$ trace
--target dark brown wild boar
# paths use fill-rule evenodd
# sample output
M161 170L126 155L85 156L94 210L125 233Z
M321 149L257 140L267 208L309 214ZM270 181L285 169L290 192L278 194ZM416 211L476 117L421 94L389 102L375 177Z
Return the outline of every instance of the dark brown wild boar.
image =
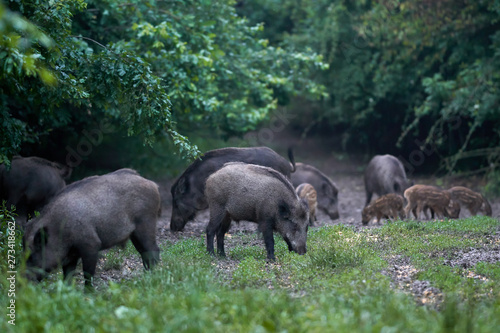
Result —
M198 211L208 208L207 201L204 194L206 179L213 173L218 170L227 162L242 162L270 167L280 172L289 178L291 172L295 172L295 164L293 154L290 148L288 153L291 163L269 148L265 147L239 148L227 147L206 152L203 156L192 163L176 181L171 187L172 201L172 213L170 227L171 231L182 231L188 221L192 220Z
M364 179L366 194L365 208L370 203L373 193L374 193L380 196L391 193L402 195L407 188L413 184L408 180L402 163L395 157L391 155L377 155L372 158L367 167L364 174Z
M207 179L205 191L209 206L210 214L210 221L206 229L207 237L207 251L214 255L214 238L217 234L217 250L219 256L225 256L224 247L224 235L230 229L231 220L239 221L244 220L258 223L259 229L263 234L268 259L275 260L273 231L280 233L286 242L289 250L302 254L306 254L306 243L309 215L309 210L306 202L298 197L291 183L280 173L271 168L255 165L235 162L226 164L223 168L214 173Z
M451 218L458 218L460 210L460 207L457 202L453 201L449 193L436 187L427 185L415 185L404 191L404 196L407 201L407 205L405 208L405 212L406 218L410 218L410 210L414 215L417 220L423 211L428 219L427 215L423 210L429 208L434 216L434 212L438 218L448 217Z
M375 216L378 224L383 216L384 217L392 219L396 219L399 217L404 217L404 210L403 212L404 201L403 197L397 194L390 193L382 196L377 199L364 208L362 212L362 224L367 225Z
M291 176L291 182L296 187L303 183L309 183L314 187L317 193L317 206L333 220L338 219L339 217L338 202L338 189L334 182L331 179L318 169L311 165L300 163L296 163L296 171Z
M45 274L62 264L65 279L70 277L75 269L78 261L81 257L86 286L90 286L95 272L99 251L124 243L130 238L134 246L141 255L144 267L148 269L159 261L159 249L156 243L156 232L157 220L160 210L160 196L157 184L140 176L136 171L129 169L121 169L105 175L89 177L71 184L58 194L43 210L39 216L28 223L24 236L25 247L31 251L27 264L28 277L40 280Z
M65 179L70 177L72 170L70 167L66 166L37 157L25 157L15 156L11 162L11 167L9 170L4 164L0 165L0 200L6 200L9 210L12 204L16 207L16 224L22 229L28 220L29 216L33 217L35 211L40 211L59 191L65 187Z
M448 193L450 193L452 199L460 203L461 206L467 208L472 216L476 215L480 212L487 216L492 216L492 210L490 205L488 201L479 193L473 191L465 187L461 186L456 186L447 190Z
M305 199L308 204L309 210L309 225L312 226L314 225L314 221L317 221L316 215L317 203L317 193L314 187L310 184L306 183L302 183L296 188L296 192L301 199Z

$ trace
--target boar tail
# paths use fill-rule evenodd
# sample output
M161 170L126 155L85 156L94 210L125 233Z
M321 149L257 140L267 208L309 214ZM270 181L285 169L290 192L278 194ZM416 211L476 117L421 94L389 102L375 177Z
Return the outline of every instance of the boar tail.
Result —
M293 149L291 145L288 149L288 156L290 161L292 165L291 173L295 172L296 171L295 158L294 160Z

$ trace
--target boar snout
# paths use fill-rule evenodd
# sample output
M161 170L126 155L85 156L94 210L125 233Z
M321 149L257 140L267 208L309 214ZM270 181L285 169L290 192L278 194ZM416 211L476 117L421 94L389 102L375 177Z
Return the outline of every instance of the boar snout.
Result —
M175 205L172 210L172 214L171 218L170 229L173 231L182 231L184 228L186 223L186 219L183 218L182 214L180 209Z
M28 267L25 273L25 278L32 282L40 282L47 274L44 269L39 268L35 267Z
M339 219L339 212L337 211L329 211L328 214L329 216L332 220Z
M178 216L176 216L172 215L172 217L170 225L170 229L173 231L182 231L184 228L184 224L182 218L181 218Z
M305 255L307 251L305 243L304 245L297 247L295 251L294 252L298 253L300 255Z
M306 253L307 251L305 242L298 242L294 240L290 241L286 239L284 240L287 242L288 246L290 252L295 252L300 255L302 255Z

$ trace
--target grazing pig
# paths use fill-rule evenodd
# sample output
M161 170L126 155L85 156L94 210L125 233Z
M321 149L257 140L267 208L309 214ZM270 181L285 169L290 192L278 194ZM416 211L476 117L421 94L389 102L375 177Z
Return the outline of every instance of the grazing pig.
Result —
M19 228L23 229L29 217L33 217L35 211L40 211L59 191L65 187L65 180L71 175L72 169L69 167L37 157L25 157L15 156L11 162L11 167L9 170L4 164L0 165L0 200L7 200L7 206L10 210L11 205L16 206L16 223Z
M469 211L472 216L476 216L479 211L483 212L487 216L492 216L492 210L490 205L488 201L479 193L473 191L465 187L460 186L456 186L447 190L453 200L459 202L461 206L466 207Z
M219 256L225 256L224 247L224 235L229 229L232 220L238 221L244 220L258 223L264 239L267 252L267 257L270 261L275 259L274 248L273 229L281 234L286 242L290 251L294 251L300 254L305 254L309 214L309 210L306 201L298 197L291 183L280 173L271 168L255 165L235 162L228 163L218 171L214 173L207 179L205 191L210 211L210 221L206 229L207 237L207 251L214 255L214 236L217 235L217 250Z
M332 180L314 166L302 163L296 163L296 171L291 176L291 182L296 187L303 183L309 183L314 187L317 193L317 204L318 208L325 212L332 220L339 219L338 200L338 190L336 185L332 181Z
M221 168L226 162L243 162L270 167L280 172L289 178L291 172L295 172L295 164L293 154L290 148L288 153L291 163L269 148L265 147L239 148L227 147L206 152L203 156L192 163L176 181L171 187L172 201L172 211L170 227L171 231L182 231L188 221L192 220L198 211L208 208L207 201L204 194L205 182L210 175Z
M460 210L458 203L452 200L449 193L436 187L427 185L415 185L404 191L404 196L407 201L407 205L405 208L405 214L408 219L410 215L411 210L417 220L424 209L430 208L433 217L434 212L438 218L448 217L451 218L458 218Z
M402 195L407 188L412 185L408 180L402 163L395 157L391 155L377 155L372 158L365 171L364 179L366 194L366 200L365 207L370 203L373 193L375 193L380 196L390 193L394 193Z
M362 224L367 225L375 216L377 219L377 223L379 223L382 217L387 217L392 219L396 219L404 216L403 205L404 207L404 201L403 197L397 194L391 193L380 197L372 203L365 207L362 212Z
M317 203L317 193L314 187L310 184L306 183L302 183L296 188L296 192L301 199L305 199L308 204L309 210L309 225L312 226L314 225L314 221L317 221L316 215Z
M55 197L43 210L40 215L27 224L24 238L25 248L29 248L31 253L27 261L28 277L40 280L45 274L61 264L65 278L70 277L75 269L78 261L81 257L86 286L91 286L96 267L99 251L124 243L130 238L133 244L142 257L144 267L148 269L159 261L159 249L156 243L156 227L160 209L160 197L158 186L153 182L141 177L136 171L129 169L121 169L105 175L89 177L68 186Z

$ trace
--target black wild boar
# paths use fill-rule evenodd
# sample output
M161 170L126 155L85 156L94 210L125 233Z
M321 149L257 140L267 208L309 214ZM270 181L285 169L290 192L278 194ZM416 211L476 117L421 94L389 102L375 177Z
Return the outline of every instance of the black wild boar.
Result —
M296 194L302 199L305 199L308 204L309 210L309 225L312 226L314 225L314 221L317 221L316 215L317 203L317 193L314 187L310 184L306 183L303 183L296 187Z
M490 205L488 201L479 193L473 191L465 187L461 186L456 186L447 190L448 193L450 193L452 199L460 203L460 205L467 208L472 216L478 215L478 212L483 212L487 216L492 216L492 210Z
M391 193L402 195L407 188L412 185L410 181L408 181L403 165L396 157L386 154L388 155L377 155L372 158L365 171L364 179L366 194L366 200L365 207L370 203L373 193L375 193L380 196Z
M29 216L33 217L35 211L40 211L54 196L58 192L65 187L65 179L70 177L72 170L70 167L66 166L37 157L23 157L17 156L12 159L10 171L4 164L0 165L0 200L7 200L7 207L16 206L16 223L21 230L26 223Z
M171 187L172 201L172 213L170 227L171 231L182 231L188 221L192 220L198 211L208 208L207 201L204 194L206 179L213 173L221 168L226 162L242 162L270 167L280 172L289 178L291 172L295 172L295 164L292 151L289 149L288 153L291 163L271 149L266 147L239 148L227 147L206 152L201 158L193 162L176 181Z
M375 216L378 224L383 216L384 217L394 219L404 216L403 205L404 207L404 201L403 197L397 194L391 193L382 196L378 198L372 203L365 207L362 212L362 224L367 225Z
M405 212L406 218L410 218L410 212L412 212L417 220L423 211L427 219L428 216L425 210L430 208L433 218L435 213L438 218L448 217L451 218L458 218L460 211L460 205L452 199L449 193L436 187L427 185L414 185L405 190L404 196L407 201L407 205L405 208Z
M214 255L214 236L217 235L217 247L218 255L225 256L224 247L224 235L229 229L232 220L238 221L244 220L258 223L264 239L267 252L267 259L275 260L274 249L273 229L281 234L286 242L290 251L294 251L300 254L305 254L309 214L309 210L306 201L299 198L290 182L280 173L271 168L255 165L235 162L226 164L223 168L213 174L207 179L205 191L210 211L210 221L206 229L207 237L207 251Z
M292 184L296 187L303 183L309 183L314 187L317 193L317 202L318 208L325 212L332 220L339 219L338 202L338 189L332 180L314 166L302 163L296 163L296 171L291 176Z
M90 286L95 272L99 251L124 243L130 238L134 246L141 255L144 267L148 269L159 261L159 249L156 243L156 229L160 208L160 197L158 186L153 182L141 177L136 171L129 169L121 169L105 175L89 177L69 185L54 198L43 210L40 215L27 224L24 238L25 248L29 248L31 253L27 261L28 277L40 280L43 276L61 264L65 278L70 277L75 269L78 261L81 257L86 286Z

